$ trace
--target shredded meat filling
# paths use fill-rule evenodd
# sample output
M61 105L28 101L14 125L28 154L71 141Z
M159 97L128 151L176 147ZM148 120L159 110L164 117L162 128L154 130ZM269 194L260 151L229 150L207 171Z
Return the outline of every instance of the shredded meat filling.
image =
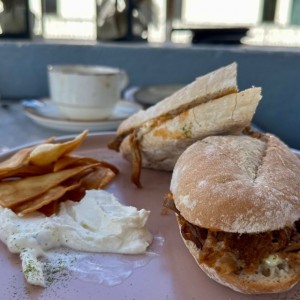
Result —
M131 181L139 188L141 188L140 175L141 177L141 168L142 160L140 148L140 142L138 136L138 130L135 130L130 136L130 147L132 158L132 166Z
M257 271L263 259L267 258L271 255L277 255L286 260L293 269L299 271L300 257L300 220L295 222L292 228L288 227L278 230L253 234L243 234L218 231L212 231L192 224L183 218L176 207L171 194L168 194L165 199L164 206L176 212L181 226L181 233L184 239L192 241L196 245L198 249L201 249L198 259L200 263L204 263L210 267L214 268L221 273L253 274Z
M217 267L219 272L227 271L229 267L218 266L219 259L226 264L226 260L230 261L231 265L230 271L236 273L240 273L241 271L246 274L251 274L257 271L263 259L267 258L272 254L276 254L283 258L288 258L289 247L293 244L293 237L297 236L299 238L300 234L292 228L285 228L280 230L266 232L255 234L244 234L221 232L215 232L208 230L208 237L205 242L199 257L199 261L206 264L211 267ZM296 247L293 251L299 251L300 247Z

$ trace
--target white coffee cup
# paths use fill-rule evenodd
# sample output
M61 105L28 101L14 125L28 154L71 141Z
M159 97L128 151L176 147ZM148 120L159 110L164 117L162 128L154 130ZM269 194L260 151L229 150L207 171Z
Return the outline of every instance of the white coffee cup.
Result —
M121 98L121 92L127 85L129 81L127 73L123 70L116 68L104 66L90 65L50 65L48 68L49 90L51 99L56 105L65 117L74 120L96 120L110 117L117 103Z

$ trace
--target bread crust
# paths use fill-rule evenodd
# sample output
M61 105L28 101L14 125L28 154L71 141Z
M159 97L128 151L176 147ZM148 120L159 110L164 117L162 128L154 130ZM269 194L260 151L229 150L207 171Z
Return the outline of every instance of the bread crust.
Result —
M238 134L247 126L249 126L261 97L261 88L252 88L236 94L232 94L201 104L182 113L175 117L164 122L150 131L144 134L140 142L140 149L142 156L142 166L144 167L172 171L178 158L185 149L196 141L212 135L229 134ZM131 160L129 136L121 143L120 151L125 159Z
M280 229L286 226L290 227L300 217L300 161L285 144L273 135L265 134L259 139L246 136L216 136L208 137L195 143L185 150L176 163L172 176L170 189L173 194L176 207L187 221L195 225L214 230L239 233L255 233Z
M146 110L142 110L131 116L122 122L117 130L117 135L120 136L125 135L134 129L142 125L144 122L167 115L175 115L191 107L231 93L236 93L238 89L236 80L237 74L237 63L233 63L229 65L216 70L203 76L199 77L193 82L184 87L170 96L159 102L156 105L152 106Z
M203 263L200 263L198 258L201 250L191 241L186 239L181 235L184 242L189 251L194 258L198 265L202 270L205 274L215 281L232 289L239 292L247 294L277 293L286 291L290 289L300 281L300 275L292 271L287 276L283 276L274 278L269 278L264 276L260 274L255 274L250 277L245 276L241 275L229 274L221 274L215 269L210 267ZM180 222L177 217L179 228L181 228Z

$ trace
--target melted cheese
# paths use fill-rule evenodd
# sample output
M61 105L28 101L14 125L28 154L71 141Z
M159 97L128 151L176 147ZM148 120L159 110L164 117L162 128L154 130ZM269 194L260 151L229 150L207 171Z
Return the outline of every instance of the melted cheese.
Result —
M266 266L273 268L271 267L276 267L284 263L284 259L283 259L277 255L271 255L267 257L267 258L263 260L263 264L268 265Z

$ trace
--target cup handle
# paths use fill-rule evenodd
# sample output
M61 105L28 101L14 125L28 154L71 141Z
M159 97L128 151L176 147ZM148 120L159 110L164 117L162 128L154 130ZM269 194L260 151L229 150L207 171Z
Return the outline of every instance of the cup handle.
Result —
M120 74L121 78L120 83L120 91L123 91L124 88L128 86L129 82L129 78L126 72L124 71L123 70Z

